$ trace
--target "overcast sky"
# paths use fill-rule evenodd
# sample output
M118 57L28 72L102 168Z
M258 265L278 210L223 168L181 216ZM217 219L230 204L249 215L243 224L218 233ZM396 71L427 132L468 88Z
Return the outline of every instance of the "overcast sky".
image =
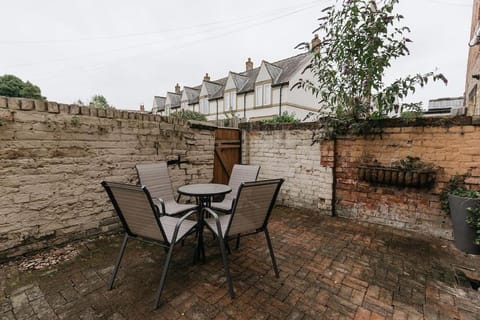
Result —
M123 0L42 0L0 0L2 15L0 22L0 74L12 74L38 85L49 100L65 103L72 103L79 99L86 102L95 94L103 94L111 105L123 109L136 109L143 103L148 111L151 107L154 95L164 96L167 91L174 91L175 84L191 86L200 84L207 71L213 80L228 75L228 71L244 72L246 57L251 57L256 67L263 60L272 62L300 53L295 47L299 42L311 40L321 9L335 1L331 0L244 0L240 1L214 0L191 1L185 0L168 1L148 0L127 1ZM439 82L421 90L415 98L426 103L428 99L463 95L464 88L472 5L473 0L400 0L397 11L405 16L404 24L411 28L411 55L396 62L386 78L390 80L406 74L436 70L445 74L449 81L448 87Z

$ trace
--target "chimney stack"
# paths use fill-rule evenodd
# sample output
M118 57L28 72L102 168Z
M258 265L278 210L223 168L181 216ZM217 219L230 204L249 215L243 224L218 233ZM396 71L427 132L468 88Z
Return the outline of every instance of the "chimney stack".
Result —
M175 87L175 92L176 94L180 94L180 85L177 83Z
M206 73L203 79L205 81L210 81L210 77L208 73Z
M253 68L253 62L252 62L250 57L249 57L245 64L246 64L246 71L252 70Z
M145 112L144 104L141 104L140 107L140 112L143 113Z
M311 42L311 51L314 52L318 53L320 50L321 41L320 40L317 33L316 35L315 33L314 37Z

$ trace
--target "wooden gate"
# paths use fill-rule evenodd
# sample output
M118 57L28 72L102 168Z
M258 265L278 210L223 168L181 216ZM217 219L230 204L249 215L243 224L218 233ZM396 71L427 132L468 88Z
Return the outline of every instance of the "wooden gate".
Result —
M217 128L215 136L215 145L214 168L213 183L229 184L228 183L234 163L235 164L241 163L241 132L239 129L225 128Z

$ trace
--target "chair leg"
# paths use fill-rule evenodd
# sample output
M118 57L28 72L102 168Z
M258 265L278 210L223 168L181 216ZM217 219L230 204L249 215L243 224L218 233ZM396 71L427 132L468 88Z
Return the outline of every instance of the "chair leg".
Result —
M223 261L228 288L230 296L233 300L234 296L234 291L231 277L229 267L228 256L225 247L225 242L223 238L224 237L218 236L219 241L220 243L220 247Z
M269 249L270 255L272 262L275 274L278 279L279 277L279 271L277 266L276 261L274 254L273 249L270 238L269 234L268 229L265 228L265 234L267 242L267 244Z
M160 302L160 297L162 293L164 287L169 265L173 251L174 246L175 245L171 244L168 251L164 265L162 272L161 278L158 290L157 291L157 295L155 305L155 309L158 309Z
M229 253L227 254L231 254L231 251L230 246L228 242L228 239L224 239L226 251Z
M128 235L126 233L125 235L121 247L119 255L117 258L116 264L113 271L109 286L109 290L111 290L113 287L114 281L118 271L119 266L121 262L123 255L125 251L128 239Z

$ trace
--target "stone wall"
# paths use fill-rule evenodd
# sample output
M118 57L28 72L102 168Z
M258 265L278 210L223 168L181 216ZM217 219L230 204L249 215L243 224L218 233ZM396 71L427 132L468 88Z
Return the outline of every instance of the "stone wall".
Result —
M283 205L314 210L329 211L331 207L332 191L332 169L321 165L320 160L320 144L312 144L312 133L318 129L316 124L276 125L264 125L252 123L240 124L243 129L242 161L246 164L257 164L261 166L259 179L282 178L286 180L282 187L279 199Z
M0 259L70 240L119 228L118 221L100 184L102 180L137 183L135 164L175 159L179 156L190 163L170 167L170 175L175 187L188 182L207 182L212 180L214 148L214 128L197 123L169 122L159 116L116 110L103 110L43 101L0 97Z
M451 119L427 119L422 125L412 126L393 121L384 131L382 135L363 137L351 137L337 140L336 179L337 213L341 216L388 225L403 229L412 230L440 237L451 238L452 227L449 216L441 210L439 195L453 175L469 173L470 177L465 180L472 188L479 189L480 185L480 126L470 117ZM375 185L358 180L357 165L364 159L376 159L381 165L388 165L407 156L419 157L423 161L430 162L441 168L437 173L435 183L431 189L402 188L391 186ZM332 142L322 142L322 162L331 167L333 155Z

